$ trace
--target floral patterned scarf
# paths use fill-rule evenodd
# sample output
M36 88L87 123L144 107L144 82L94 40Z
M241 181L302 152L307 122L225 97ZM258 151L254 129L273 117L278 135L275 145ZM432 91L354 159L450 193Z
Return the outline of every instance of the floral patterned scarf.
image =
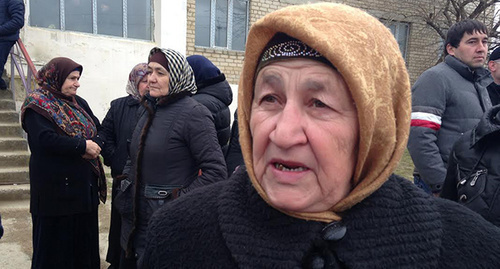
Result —
M82 72L83 70L82 66L67 58L59 57L52 60L39 71L37 77L40 88L27 95L21 109L21 119L24 128L24 117L26 109L31 109L53 122L59 128L60 133L71 137L82 138L86 140L91 138L97 135L97 129L95 124L90 116L84 109L79 106L74 97L62 94L60 90L64 82L70 73L76 70ZM99 194L101 201L105 202L107 193L106 182L102 165L99 158L88 160L99 179Z

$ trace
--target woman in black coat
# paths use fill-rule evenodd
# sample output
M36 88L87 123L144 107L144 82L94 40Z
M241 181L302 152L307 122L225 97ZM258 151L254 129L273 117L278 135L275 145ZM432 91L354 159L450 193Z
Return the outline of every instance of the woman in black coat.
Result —
M111 174L113 178L112 193L112 201L110 225L108 240L108 250L106 259L113 268L120 268L120 260L125 258L123 250L120 245L121 221L121 216L116 210L113 205L113 201L116 196L120 181L116 177L122 174L128 155L128 143L129 143L138 118L138 109L140 106L140 101L147 91L147 63L139 63L133 68L129 74L126 89L128 96L119 98L112 101L110 108L105 117L100 128L99 133L105 143L101 153L104 160L104 164L111 167ZM123 260L124 263L128 262Z
M150 51L148 67L148 83L149 93L143 101L147 111L140 118L134 131L130 148L130 157L124 170L128 178L121 181L120 189L114 203L122 215L122 226L121 243L128 257L135 256L140 264L144 251L144 244L147 225L152 214L163 205L178 197L182 196L192 190L226 178L227 174L223 155L219 145L211 115L207 108L190 97L196 90L193 73L184 56L174 50L155 48Z
M428 195L408 180L392 174L405 150L409 132L411 105L410 81L398 44L388 29L376 18L359 9L340 4L317 3L291 6L271 13L254 23L249 31L238 95L238 116L241 146L245 167L238 168L231 178L191 193L160 208L150 220L144 262L146 268L500 268L500 230L477 214L458 204Z
M99 121L93 114L85 100L76 95L83 67L68 58L60 57L53 59L38 72L38 82L40 87L27 96L21 110L22 125L28 136L28 141L31 152L30 163L30 210L33 222L33 255L32 268L100 268L98 237L98 209L99 199L104 203L106 196L106 182L102 166L98 157L102 144L97 133Z
M226 154L231 132L231 118L229 106L232 102L232 90L224 74L208 59L201 55L192 55L186 58L194 73L197 88L197 92L192 98L207 107L212 114L217 134L218 140L222 150L223 154Z

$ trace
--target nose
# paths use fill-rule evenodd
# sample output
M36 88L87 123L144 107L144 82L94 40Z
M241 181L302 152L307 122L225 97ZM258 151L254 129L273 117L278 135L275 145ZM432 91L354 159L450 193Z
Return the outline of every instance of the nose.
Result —
M478 50L482 52L483 51L487 51L488 49L488 45L487 43L479 42L479 45Z
M277 119L277 122L274 130L270 134L270 140L279 147L285 149L298 145L307 143L307 136L305 132L305 118L299 104L295 104L290 102L286 104L280 115Z
M152 73L148 75L147 79L148 87L150 83L152 83L156 81L156 76Z
M80 85L79 80L76 80L75 87L78 87L76 88L80 87Z

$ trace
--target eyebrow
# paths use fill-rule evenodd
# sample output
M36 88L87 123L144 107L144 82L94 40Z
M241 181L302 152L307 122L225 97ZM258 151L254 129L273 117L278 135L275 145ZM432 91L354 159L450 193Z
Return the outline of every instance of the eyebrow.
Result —
M159 71L163 71L167 72L167 70L163 67L157 67L151 68L153 67L148 66L147 70L149 71L152 70Z
M321 91L325 89L325 84L321 82L314 80L308 80L304 83L307 87L307 89L308 89L316 91Z

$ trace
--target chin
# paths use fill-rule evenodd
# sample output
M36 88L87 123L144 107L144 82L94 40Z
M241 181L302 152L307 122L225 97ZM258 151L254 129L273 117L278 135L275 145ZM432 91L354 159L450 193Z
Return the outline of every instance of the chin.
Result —
M275 208L286 211L299 212L309 212L311 211L307 210L309 205L308 206L307 201L299 200L298 201L296 197L269 197L270 202Z

